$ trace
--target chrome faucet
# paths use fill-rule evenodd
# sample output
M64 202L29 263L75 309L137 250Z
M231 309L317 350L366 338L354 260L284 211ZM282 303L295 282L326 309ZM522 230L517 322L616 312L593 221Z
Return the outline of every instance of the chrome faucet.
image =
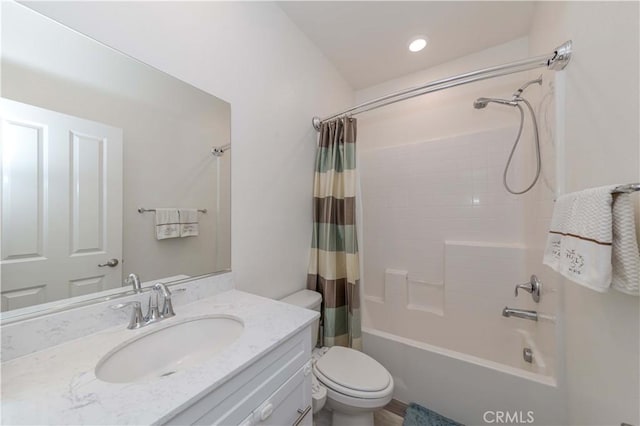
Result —
M139 277L134 273L132 273L128 275L128 276L124 281L125 286L126 285L132 285L133 289L136 293L141 293L142 291L141 283Z
M142 312L141 307L141 303L137 301L132 301L130 302L122 303L111 306L111 309L120 309L124 308L128 306L133 306L132 312L129 323L127 327L129 329L137 329L142 327L146 325L146 320Z
M145 317L145 321L146 325L154 322L161 321L162 317L159 310L158 303L158 295L157 290L153 289L149 297L148 306L148 311Z
M503 317L511 317L511 316L519 318L526 319L534 321L538 321L538 315L537 311L528 310L520 309L505 307L502 312Z
M175 313L173 309L171 296L172 294L166 285L158 281L153 287L154 292L157 298L157 294L162 294L163 298L163 305L162 309L160 313L162 318L167 318L175 316Z
M172 304L171 296L172 294L165 284L161 283L157 283L152 287L149 299L148 311L146 316L142 314L141 305L140 301L132 301L111 306L112 309L121 309L130 306L134 307L133 308L129 323L127 329L137 329L156 322L175 316ZM159 308L159 295L163 295L163 303L161 311Z

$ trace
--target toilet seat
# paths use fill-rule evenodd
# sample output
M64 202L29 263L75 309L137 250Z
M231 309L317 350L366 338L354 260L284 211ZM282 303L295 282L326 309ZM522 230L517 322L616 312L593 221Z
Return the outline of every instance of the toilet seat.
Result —
M332 391L348 397L359 399L387 399L393 391L393 379L385 368L372 358L365 354L353 349L336 346L332 348L314 364L314 374L322 384Z

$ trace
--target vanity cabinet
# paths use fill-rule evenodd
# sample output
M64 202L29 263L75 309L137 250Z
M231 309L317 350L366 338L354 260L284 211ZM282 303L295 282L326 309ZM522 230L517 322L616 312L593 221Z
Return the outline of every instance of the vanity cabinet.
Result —
M155 326L133 331L126 328L124 323L35 351L23 343L27 334L48 336L57 334L56 324L82 324L81 318L96 328L102 318L99 308L113 314L108 301L88 314L82 309L59 313L41 320L34 329L31 321L2 326L3 356L7 354L7 342L14 344L9 353L22 355L2 363L2 394L0 410L0 424L64 424L201 425L246 426L269 425L312 425L311 368L311 326L318 318L318 313L235 290L229 290L177 306L178 316L166 320L167 328L176 327L210 316L236 318L243 322L243 331L237 339L210 357L190 366L184 364L173 374L165 375L166 369L158 368L145 378L119 382L107 382L97 377L97 366L107 354L115 352L160 329ZM182 332L214 344L219 343L212 334L196 332L194 328L181 328ZM166 335L166 345L180 345L178 340ZM137 367L127 361L126 366L135 374ZM71 331L62 337L74 336Z
M170 419L162 423L172 425L176 424L219 425L239 425L246 426L269 425L285 426L292 425L312 425L311 392L311 328L307 327L271 351L258 357L235 376L209 393L204 395Z

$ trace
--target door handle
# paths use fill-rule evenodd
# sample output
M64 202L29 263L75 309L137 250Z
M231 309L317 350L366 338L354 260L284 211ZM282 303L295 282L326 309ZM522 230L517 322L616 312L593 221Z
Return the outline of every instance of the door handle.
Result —
M106 267L104 266L112 267L116 267L119 263L118 259L116 259L115 258L107 261L106 263L102 264L98 264L98 267Z

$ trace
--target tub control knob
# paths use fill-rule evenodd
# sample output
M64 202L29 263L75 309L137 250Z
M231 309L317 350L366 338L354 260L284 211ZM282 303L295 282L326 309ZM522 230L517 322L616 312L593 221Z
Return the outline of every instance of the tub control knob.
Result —
M539 303L541 293L542 283L536 275L532 275L529 282L524 284L519 284L515 286L515 296L518 297L518 290L521 289L530 293L535 303Z

